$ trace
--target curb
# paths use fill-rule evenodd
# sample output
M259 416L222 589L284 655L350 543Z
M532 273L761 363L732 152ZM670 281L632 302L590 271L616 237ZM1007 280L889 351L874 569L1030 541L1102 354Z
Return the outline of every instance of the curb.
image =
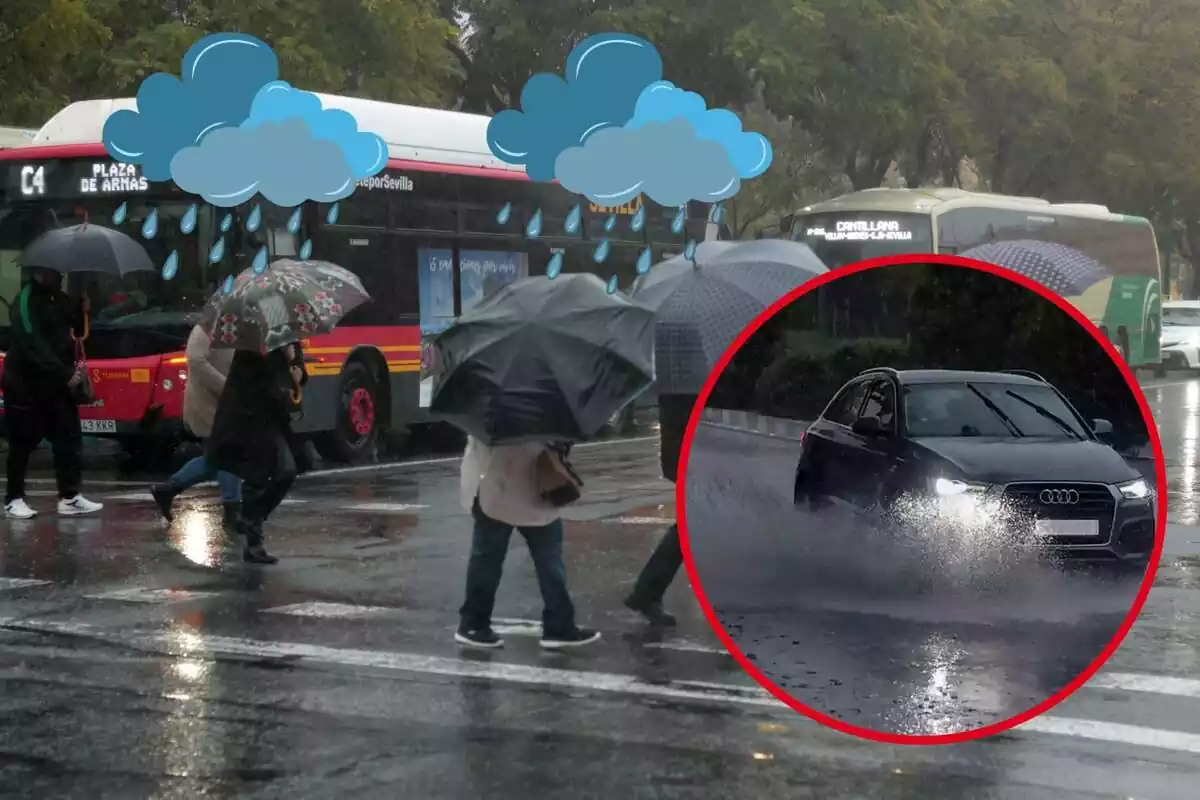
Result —
M806 421L779 418L756 414L751 412L723 409L705 408L702 413L702 420L709 426L797 442L801 440L810 423Z

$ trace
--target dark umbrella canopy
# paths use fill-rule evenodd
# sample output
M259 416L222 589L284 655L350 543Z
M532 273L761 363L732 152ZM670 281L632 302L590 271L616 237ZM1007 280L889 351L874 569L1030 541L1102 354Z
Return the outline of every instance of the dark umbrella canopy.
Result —
M24 267L49 269L60 273L91 272L111 274L121 276L134 272L157 271L145 249L135 240L122 232L102 226L84 223L79 225L51 230L38 237L21 255L20 262Z
M1007 268L1040 283L1061 296L1074 297L1084 294L1088 288L1112 276L1111 272L1101 263L1079 251L1064 245L1034 240L1014 240L988 243L966 250L962 256Z
M760 240L749 242L707 242L697 247L695 263L679 256L661 263L634 283L632 296L655 311L655 343L656 387L660 393L698 394L722 354L749 323L774 302L827 268L805 244L782 240Z
M440 371L430 409L432 414L456 426L487 445L529 441L582 441L594 437L613 415L646 389L653 380L653 315L650 310L620 294L609 294L603 281L591 274L570 274L552 280L538 275L509 284L471 310L434 340Z

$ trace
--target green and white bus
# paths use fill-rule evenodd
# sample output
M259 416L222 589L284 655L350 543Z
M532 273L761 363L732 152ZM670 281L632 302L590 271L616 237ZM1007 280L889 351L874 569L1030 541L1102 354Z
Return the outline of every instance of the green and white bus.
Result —
M782 234L808 245L830 269L864 260L897 254L928 253L959 254L985 243L1030 239L1070 247L1102 266L1107 276L1087 287L1081 295L1065 297L1107 335L1131 367L1160 368L1162 317L1161 272L1156 237L1148 219L1112 213L1105 206L1084 204L1055 204L1043 199L989 194L950 188L895 189L880 188L860 191L807 207L782 220Z

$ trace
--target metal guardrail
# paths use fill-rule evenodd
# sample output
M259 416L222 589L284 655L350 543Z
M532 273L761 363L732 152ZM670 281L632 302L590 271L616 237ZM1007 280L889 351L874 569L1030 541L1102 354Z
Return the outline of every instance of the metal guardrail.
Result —
M702 420L712 426L756 434L774 438L799 441L811 423L807 421L779 418L762 415L751 412L723 409L705 408L702 414Z

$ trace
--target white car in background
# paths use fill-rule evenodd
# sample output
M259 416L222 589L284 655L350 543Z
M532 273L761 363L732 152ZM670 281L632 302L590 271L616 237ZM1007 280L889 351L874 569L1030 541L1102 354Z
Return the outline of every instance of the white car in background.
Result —
M1200 301L1167 301L1162 304L1162 321L1161 348L1163 365L1169 369L1185 369L1200 370Z

